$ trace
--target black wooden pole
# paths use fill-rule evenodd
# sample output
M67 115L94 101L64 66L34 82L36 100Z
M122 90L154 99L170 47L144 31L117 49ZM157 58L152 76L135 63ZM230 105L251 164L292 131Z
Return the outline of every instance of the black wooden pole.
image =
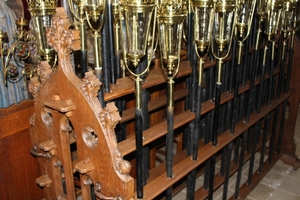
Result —
M230 143L229 144L227 148L226 157L225 172L225 176L223 188L223 200L226 200L227 198L228 191L228 187L230 175L230 171L231 157L233 147L233 143L232 142Z
M251 186L252 184L253 173L255 157L257 144L260 134L260 132L262 120L259 120L255 125L253 133L252 147L251 152L251 156L250 160L248 176L248 180L247 182L248 186Z
M239 161L239 166L237 174L236 184L235 191L235 198L238 199L240 186L241 179L243 166L244 164L244 157L245 153L246 141L248 137L247 135L248 131L246 131L243 133L242 140L241 149Z
M294 45L295 33L294 31L290 34L292 34L291 39L289 51L289 56L287 72L286 77L286 84L284 90L285 93L289 92L290 81L292 65L293 61L294 49L293 50ZM284 128L285 118L287 106L287 100L285 100L283 104L281 119L279 135L277 149L277 153L280 153L281 149L281 146L283 134ZM284 60L283 61L285 65L285 59L283 56ZM284 47L283 50L285 50ZM284 55L284 52L283 53Z

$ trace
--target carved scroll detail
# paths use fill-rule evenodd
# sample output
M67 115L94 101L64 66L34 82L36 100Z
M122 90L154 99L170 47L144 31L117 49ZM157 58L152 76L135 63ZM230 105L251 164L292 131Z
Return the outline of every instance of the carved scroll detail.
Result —
M129 174L129 173L131 169L131 165L128 161L123 159L121 154L118 149L117 149L114 156L116 169L117 169L119 173L124 174Z

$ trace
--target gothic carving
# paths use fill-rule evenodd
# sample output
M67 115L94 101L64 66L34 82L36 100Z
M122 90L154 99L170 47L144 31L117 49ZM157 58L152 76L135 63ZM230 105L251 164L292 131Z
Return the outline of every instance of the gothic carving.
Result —
M28 88L33 97L36 98L40 89L41 85L41 83L39 81L37 77L33 77L28 83Z
M123 174L127 174L131 171L131 166L129 162L125 160L124 161L120 152L116 145L117 143L116 137L114 131L114 129L117 124L121 119L120 115L119 114L118 109L112 101L111 103L106 104L106 106L102 111L99 116L100 117L100 121L104 131L104 133L108 138L111 146L115 146L116 148L114 154L114 160L116 169L119 173Z
M134 196L134 180L129 174L131 167L129 162L123 160L122 155L119 151L114 129L120 118L117 107L111 102L103 109L97 96L102 82L91 72L86 72L83 79L78 78L74 73L71 63L70 55L71 49L76 50L80 47L79 33L68 29L71 25L63 8L57 8L56 14L53 18L53 26L47 30L47 41L50 47L56 51L58 60L58 65L54 72L51 72L51 67L46 63L41 63L39 70L40 79L34 78L31 83L32 91L39 95L35 99L35 117L31 118L33 126L31 130L32 142L36 145L53 140L53 142L56 146L55 151L55 155L48 159L41 157L38 158L41 168L43 174L48 174L53 183L46 188L46 199L58 199L63 192L61 168L56 166L63 166L66 191L66 199L76 199L73 172L75 168L81 175L81 177L89 176L91 184L102 183L109 179L111 183L103 185L101 192L103 195L124 197L125 199ZM91 187L84 185L84 179L81 184L82 196L84 200L90 193ZM36 153L44 153L45 148L51 147L51 145L45 145ZM69 146L76 142L76 152ZM54 161L52 158L59 160L60 164ZM74 137L75 130L77 134L76 141Z
M99 102L98 97L97 99L99 89L102 84L99 80L93 73L92 71L85 73L85 77L82 80L82 84L81 88L83 92L83 93L87 98L94 106L98 106Z
M48 28L46 36L48 45L56 51L58 56L59 60L60 63L64 63L65 64L60 66L65 70L67 70L72 71L72 67L70 61L70 52L71 54L73 48L73 50L78 50L80 47L79 35L79 31L69 30L69 28L71 25L68 18L66 13L65 13L63 8L57 8L56 10L56 14L53 18L53 23L52 27Z
M43 84L49 79L50 75L52 72L52 71L51 67L47 61L43 61L38 65L37 70L37 72L39 76L41 83Z
M129 173L131 169L131 165L128 161L124 160L123 159L121 154L118 149L117 149L115 153L115 161L116 169L117 169L119 173L124 174L129 174Z
M117 143L114 131L114 129L116 125L121 119L121 118L119 115L118 110L114 103L112 102L110 103L108 103L105 108L104 108L100 114L100 121L105 133L110 140L110 142L112 145Z

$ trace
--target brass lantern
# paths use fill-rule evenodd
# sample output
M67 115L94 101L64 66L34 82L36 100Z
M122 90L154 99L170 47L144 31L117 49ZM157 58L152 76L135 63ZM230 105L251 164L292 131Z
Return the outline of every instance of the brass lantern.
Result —
M213 39L212 37L213 42L211 46L212 50L212 52L215 58L218 59L218 77L217 82L221 84L221 66L222 60L226 58L229 54L231 46L232 39L234 31L233 31L235 23L236 23L236 11L235 13L236 4L235 0L219 0L216 4L215 11L213 33ZM223 52L226 47L227 47L227 51L224 56ZM216 45L217 49L214 49Z
M150 29L149 27L154 13L155 5L152 1L133 0L129 0L125 2L121 2L121 7L123 10L119 12L125 15L123 15L125 21L123 24L121 21L121 28L122 30L125 22L125 32L126 30L125 36L126 38L123 37L123 43L127 43L123 47L124 54L126 52L126 57L130 59L135 67L137 67L139 62L142 57L146 55L147 44L149 35Z
M280 33L280 24L281 26L280 20L282 9L282 2L279 0L268 0L267 5L265 8L267 16L266 21L267 19L266 24L265 33L270 41L271 41L275 40L278 33Z
M167 81L167 125L166 148L166 165L167 177L172 178L173 176L173 150L174 128L174 79L178 72L180 63L181 44L182 40L183 32L183 26L187 12L186 7L183 7L181 3L174 0L168 0L161 3L158 12L157 21L158 19L158 27L159 43L161 62L161 66L163 74ZM167 199L170 199L172 194L172 188L168 188L166 192Z
M204 61L208 54L210 47L212 32L213 23L214 11L214 0L193 0L192 5L194 13L194 38L196 53L199 60L198 62L199 68L198 66L199 80L198 78L199 85L202 85L203 67L203 65Z
M106 9L105 1L99 0L89 0L85 6L85 8L86 20L90 28L93 32L92 37L93 37L94 63L94 71L99 80L102 81L102 54L101 49L102 51L101 44L101 36L100 32L102 29L104 25L105 17L104 18Z
M291 8L293 11L292 21L292 25L291 28L293 32L295 32L299 29L300 25L300 7L298 1L299 0L291 0Z
M181 45L183 30L183 23L185 19L186 15L186 11L182 9L182 6L175 1L164 1L160 6L158 13L158 24L159 42L160 46L162 63L162 67L166 69L167 73L165 74L169 77L173 77L177 74L179 66L180 58Z
M241 62L242 52L243 42L247 39L250 33L251 26L254 14L256 0L252 1L253 0L239 0L237 6L237 18L235 30L235 38L238 42L238 49L237 64L241 66Z
M281 20L281 29L284 42L285 41L287 41L290 35L292 28L292 18L295 12L293 8L294 6L294 4L292 0L285 0L283 6L283 8Z
M250 31L255 8L256 0L252 1L253 0L239 0L237 4L237 14L236 31L236 39L239 41L245 41L249 35Z
M137 192L137 198L143 198L143 184L142 175L144 171L142 163L143 161L143 130L142 126L143 122L142 105L142 77L148 70L151 62L148 62L146 67L139 65L141 63L141 59L146 56L146 59L152 58L154 53L153 50L147 57L147 49L153 49L153 42L148 46L149 37L154 38L155 27L150 30L150 26L154 19L152 18L156 16L156 6L153 0L125 0L118 3L119 12L120 38L120 45L122 49L123 57L123 63L128 71L135 77L135 124L136 146L136 154ZM133 64L134 69L130 68Z
M41 0L27 0L28 5L28 9L31 14L35 32L37 33L38 42L39 46L39 52L41 56L42 60L46 60L53 65L54 65L55 61L55 54L54 50L50 48L47 44L46 39L46 28L50 27L52 23L52 16L55 14L58 1L56 0L51 0L47 1Z
M142 81L140 77L147 72L149 67L150 63L148 63L147 68L140 73L135 73L129 66L131 62L135 68L137 68L141 58L145 57L150 31L150 27L151 21L156 12L156 7L153 1L133 0L128 0L119 3L120 22L121 36L121 43L123 54L124 64L129 72L136 77L136 108L141 108L141 89L140 82ZM155 34L154 31L150 33Z
M217 59L217 77L215 95L214 100L215 98L215 108L214 123L218 124L220 107L221 89L222 82L221 80L223 59L225 59L229 55L231 47L233 35L234 35L234 29L236 22L236 2L233 0L220 0L216 2L214 20L213 31L213 35L211 47L213 56ZM217 126L214 126L212 137L212 143L214 146L217 145L217 141L218 131Z
M187 12L183 9L181 4L176 1L168 1L162 2L158 11L158 30L160 50L161 61L161 65L163 73L167 81L168 88L167 89L167 115L168 131L166 140L166 157L167 177L173 177L172 173L173 141L174 132L173 128L174 120L174 79L177 74L179 69L180 60L181 44L183 32L183 25ZM167 193L171 194L170 193L169 189Z

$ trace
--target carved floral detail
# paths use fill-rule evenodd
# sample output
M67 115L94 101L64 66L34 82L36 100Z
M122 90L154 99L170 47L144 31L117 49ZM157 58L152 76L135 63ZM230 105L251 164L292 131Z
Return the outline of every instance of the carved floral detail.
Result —
M92 71L85 73L85 77L82 80L82 84L81 88L83 92L83 93L87 98L89 101L95 105L98 105L99 101L97 97L98 96L98 92L100 89L100 87L102 84L99 80L93 73Z
M121 119L120 115L119 114L118 109L115 105L114 102L111 102L106 105L106 107L101 111L100 116L100 122L107 135L108 135L111 140L111 142L113 142L117 143L114 131L114 129L117 124Z
M74 48L74 50L78 49L79 37L78 31L70 30L68 29L71 25L67 16L64 10L64 8L57 8L56 11L56 15L53 16L53 22L52 27L49 27L46 34L47 40L48 45L52 48L57 52L58 58L59 63L64 63L67 65L62 65L68 67L70 71L71 70L70 59L70 54Z
M51 67L47 61L43 61L38 65L37 70L37 72L39 76L41 83L43 84L49 79L50 75L52 72L52 71Z
M28 88L33 97L36 98L41 87L41 83L39 81L37 77L32 77L28 83Z
M110 146L114 146L117 147L117 141L116 138L114 130L117 124L121 119L121 118L119 114L118 109L113 102L107 104L105 108L101 111L99 116L100 118L100 122L103 128L104 132L104 133L109 139ZM118 172L122 174L127 174L131 171L131 166L129 162L125 160L123 160L122 156L118 149L116 148L115 152L114 153L114 158L115 166Z

